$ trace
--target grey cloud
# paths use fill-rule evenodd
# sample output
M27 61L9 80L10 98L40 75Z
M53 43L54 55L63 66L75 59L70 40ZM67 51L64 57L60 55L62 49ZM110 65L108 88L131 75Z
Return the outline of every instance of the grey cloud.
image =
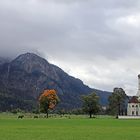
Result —
M137 83L136 78L140 69L139 58L140 54L139 43L140 45L139 36L140 27L136 25L140 22L139 10L140 6L139 0L105 0L107 1L99 0L29 0L7 0L3 1L0 1L0 56L9 56L14 57L21 53L27 52L28 51L38 53L46 57L49 61L58 65L71 74L83 80L87 84L93 87L100 88L106 90L111 90L115 86L123 86L128 92L131 91L135 92Z

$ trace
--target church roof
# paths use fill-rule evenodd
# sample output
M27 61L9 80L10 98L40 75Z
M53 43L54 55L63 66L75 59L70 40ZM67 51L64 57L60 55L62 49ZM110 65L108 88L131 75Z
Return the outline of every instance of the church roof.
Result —
M137 96L133 96L129 101L129 103L139 103L138 98Z

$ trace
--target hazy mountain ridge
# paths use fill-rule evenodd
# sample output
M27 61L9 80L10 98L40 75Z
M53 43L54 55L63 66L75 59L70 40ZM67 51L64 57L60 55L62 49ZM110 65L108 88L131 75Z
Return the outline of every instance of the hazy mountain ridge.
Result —
M53 89L57 90L59 96L61 101L59 105L60 108L71 109L80 107L81 103L80 98L80 96L84 94L88 94L94 91L101 97L101 102L103 105L107 103L107 98L110 94L110 93L98 90L92 89L85 85L84 85L82 81L71 76L70 76L61 69L58 67L49 63L48 61L41 57L31 53L27 53L19 56L10 62L6 62L1 64L0 67L0 97L3 101L0 105L0 109L1 111L3 107L4 109L5 110L11 108L15 108L19 107L20 108L29 110L36 106L38 98L42 91L47 88L50 89L54 88Z
M6 58L0 57L0 65L2 65L2 64L10 62L10 59Z

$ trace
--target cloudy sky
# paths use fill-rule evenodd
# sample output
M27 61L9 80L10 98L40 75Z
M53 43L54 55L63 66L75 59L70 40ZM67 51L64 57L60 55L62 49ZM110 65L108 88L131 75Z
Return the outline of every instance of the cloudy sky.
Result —
M112 91L114 87L121 87L125 89L127 94L131 95L135 95L137 91L137 76L140 71L140 0L67 0L0 0L0 56L9 57L15 57L21 53L32 52L39 54L46 58L48 61L61 67L65 71L71 75L81 79L86 84L92 87L104 90Z

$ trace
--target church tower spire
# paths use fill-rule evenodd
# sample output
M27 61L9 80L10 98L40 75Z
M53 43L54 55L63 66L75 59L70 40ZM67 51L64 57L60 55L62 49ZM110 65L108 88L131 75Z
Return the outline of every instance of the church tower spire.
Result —
M138 89L137 96L140 97L140 73L138 76Z

